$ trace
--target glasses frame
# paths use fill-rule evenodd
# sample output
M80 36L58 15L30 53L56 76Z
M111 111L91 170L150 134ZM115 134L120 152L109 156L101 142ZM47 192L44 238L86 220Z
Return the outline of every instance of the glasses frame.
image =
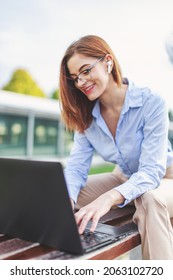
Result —
M90 73L91 71L95 66L95 65L104 59L104 57L99 58L94 64L93 64L89 67L83 70L77 75L75 76L78 76L74 79L72 78L68 78L76 85L78 84L78 80L82 81L80 82L85 82L92 79L92 77ZM90 77L85 79L85 80L80 78L80 75L84 73L84 72L88 72L88 75L90 75Z

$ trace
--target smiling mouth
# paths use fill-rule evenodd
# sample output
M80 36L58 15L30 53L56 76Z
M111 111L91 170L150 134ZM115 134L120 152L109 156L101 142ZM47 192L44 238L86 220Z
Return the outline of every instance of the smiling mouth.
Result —
M93 84L83 89L85 94L87 95L90 94L95 86L95 84Z

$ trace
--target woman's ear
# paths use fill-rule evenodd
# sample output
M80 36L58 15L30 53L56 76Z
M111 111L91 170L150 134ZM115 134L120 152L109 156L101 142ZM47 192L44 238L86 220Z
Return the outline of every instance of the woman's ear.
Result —
M106 61L108 74L110 74L112 69L113 61L113 57L109 54L108 53L105 57Z
M108 74L110 74L112 69L112 61L110 59L107 63Z

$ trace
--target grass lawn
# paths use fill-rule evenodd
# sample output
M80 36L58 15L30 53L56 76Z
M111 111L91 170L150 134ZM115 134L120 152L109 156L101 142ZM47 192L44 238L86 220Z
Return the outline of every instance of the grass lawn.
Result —
M107 172L111 172L115 167L115 165L111 164L101 164L103 165L93 166L91 168L89 174L95 174Z

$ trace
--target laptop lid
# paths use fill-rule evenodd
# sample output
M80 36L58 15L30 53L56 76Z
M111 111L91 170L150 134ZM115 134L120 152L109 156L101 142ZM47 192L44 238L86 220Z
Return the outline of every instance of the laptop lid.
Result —
M65 251L81 254L84 252L83 251L78 231L68 194L61 164L56 162L50 162L34 161L4 158L0 158L0 233L6 234L26 240L43 244Z

